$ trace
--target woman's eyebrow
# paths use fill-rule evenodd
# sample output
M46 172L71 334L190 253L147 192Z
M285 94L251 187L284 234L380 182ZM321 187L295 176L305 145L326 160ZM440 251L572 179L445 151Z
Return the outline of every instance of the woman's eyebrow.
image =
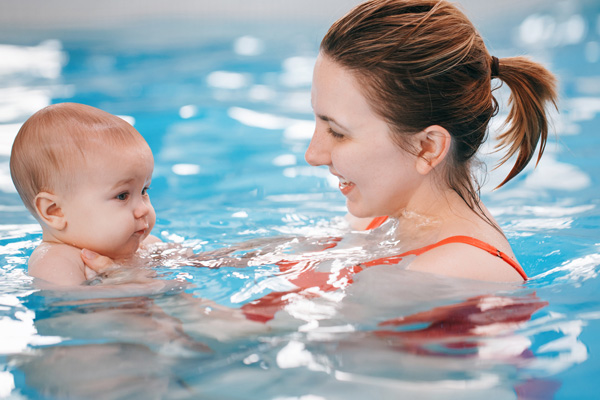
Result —
M325 115L317 114L317 117L322 120L326 122L331 122L335 124L341 128L347 130L347 128L342 124L341 124L334 119Z

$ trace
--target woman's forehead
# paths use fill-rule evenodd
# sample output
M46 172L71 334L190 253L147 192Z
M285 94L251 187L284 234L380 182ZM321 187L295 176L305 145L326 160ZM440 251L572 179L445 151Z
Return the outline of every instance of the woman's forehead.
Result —
M341 126L353 126L372 118L379 118L373 110L369 102L360 89L360 82L351 71L325 56L320 55L315 66L311 96L311 102L315 115L323 120L332 121Z

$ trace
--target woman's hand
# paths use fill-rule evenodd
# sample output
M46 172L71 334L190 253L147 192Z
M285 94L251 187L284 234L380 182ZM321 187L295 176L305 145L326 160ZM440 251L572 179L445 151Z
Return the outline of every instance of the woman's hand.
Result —
M103 256L93 251L86 249L82 249L80 253L81 258L85 265L85 269L84 273L87 280L89 280L106 273L111 270L117 269L118 265L111 259L109 257Z
M103 256L95 252L88 249L82 249L80 253L81 258L86 266L85 271L84 271L86 279L92 279L99 275L107 273L112 270L115 270L122 267L109 257ZM140 248L146 249L156 243L163 243L157 236L150 235L145 238Z
M80 254L85 266L85 276L88 282L98 279L97 283L110 284L123 284L140 283L144 284L154 282L157 273L151 269L142 267L136 258L128 259L126 264L120 264L108 257L99 254L88 249L82 249Z

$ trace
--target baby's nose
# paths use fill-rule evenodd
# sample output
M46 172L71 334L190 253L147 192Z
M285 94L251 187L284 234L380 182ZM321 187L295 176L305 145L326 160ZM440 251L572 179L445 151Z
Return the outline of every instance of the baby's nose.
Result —
M145 202L144 201L140 201L136 207L134 211L134 216L137 218L141 218L147 215L150 211L151 206Z

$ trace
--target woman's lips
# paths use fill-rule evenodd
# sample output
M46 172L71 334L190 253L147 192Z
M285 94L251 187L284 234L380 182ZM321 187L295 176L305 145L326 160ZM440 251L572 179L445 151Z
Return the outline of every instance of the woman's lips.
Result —
M339 188L342 193L342 194L346 195L354 188L355 184L340 177L339 178Z

